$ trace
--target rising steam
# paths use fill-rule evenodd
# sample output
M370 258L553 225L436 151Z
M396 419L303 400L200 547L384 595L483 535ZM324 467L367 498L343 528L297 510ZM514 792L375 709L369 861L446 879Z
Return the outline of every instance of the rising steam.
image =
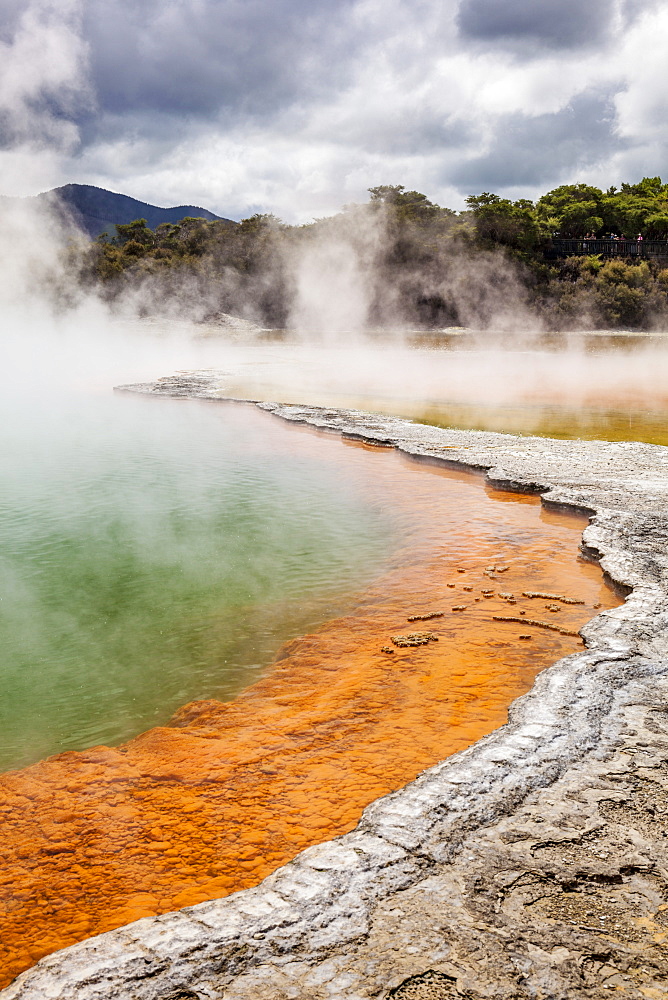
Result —
M230 393L318 402L323 400L416 413L423 406L455 402L513 405L567 402L571 405L616 405L620 400L649 409L665 406L666 353L657 348L590 356L576 342L561 355L541 353L539 336L555 322L547 309L529 295L523 267L499 253L469 250L457 235L456 220L445 219L440 257L403 245L386 205L352 205L338 215L305 227L286 228L270 217L238 241L245 254L261 245L261 266L235 267L213 253L197 268L139 268L111 288L92 281L80 264L85 245L59 210L28 200L3 204L0 237L0 299L4 320L6 392L43 400L62 379L107 390L115 383L148 379L178 368L210 366L223 370ZM0 112L10 144L0 158L8 194L41 178L57 179L58 161L76 146L77 132L66 113L91 102L86 73L87 52L79 30L80 4L33 0L15 23L13 42L0 42ZM437 326L464 326L479 333L464 351L427 349L427 340L438 346ZM281 346L267 341L266 327L289 329ZM591 327L593 320L584 299L580 315L570 326ZM419 351L414 348L414 331L428 331Z

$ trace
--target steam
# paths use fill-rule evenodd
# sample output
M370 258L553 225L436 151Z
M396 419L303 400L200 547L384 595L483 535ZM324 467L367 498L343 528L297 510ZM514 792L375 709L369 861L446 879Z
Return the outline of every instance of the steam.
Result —
M353 339L368 329L373 320L372 311L374 288L386 238L386 221L383 214L357 210L322 222L298 248L288 265L292 275L294 294L289 311L289 325L301 338L318 337L328 342Z
M92 99L87 81L87 47L81 36L81 0L32 0L16 22L11 40L0 42L0 118L5 146L0 154L0 173L3 179L3 194L28 194L37 186L47 187L58 174L63 157L75 150L79 140L78 128L70 118L74 113L91 107Z
M451 254L441 271L421 273L418 265L403 277L427 298L438 294L473 331L458 342L456 330L444 350L439 332L425 332L416 346L411 318L402 308L405 297L387 259L387 220L380 213L360 212L315 228L309 239L283 249L271 271L253 286L242 287L237 276L226 274L218 284L205 275L159 283L152 278L127 286L127 294L109 301L81 285L69 266L72 239L55 214L28 201L6 212L0 244L0 298L4 319L4 397L8 420L22 398L32 414L61 407L64 388L107 394L114 384L149 380L176 370L207 368L221 371L221 393L231 396L363 408L411 416L446 419L448 406L473 407L459 419L479 425L477 407L583 407L661 411L668 405L668 353L661 340L637 337L616 351L592 350L596 343L571 336L558 351L544 349L542 318L529 309L521 275L512 264L493 254ZM272 281L290 290L288 320L292 330L278 342L264 330L262 303L274 292Z
M74 264L83 246L60 210L28 200L3 204L0 238L0 304L4 316L5 399L24 393L34 407L57 406L58 387L66 384L105 393L114 384L146 380L177 369L208 367L221 370L229 394L391 409L417 416L430 407L455 403L489 405L616 405L619 401L651 410L665 406L666 352L656 348L589 356L575 340L560 354L541 352L542 336L558 323L545 305L529 296L523 266L499 253L472 251L446 227L439 258L403 258L391 215L383 205L353 205L334 217L286 233L279 224L269 224L263 267L245 271L208 262L195 272L176 267L130 274L116 285L117 292L86 280ZM81 4L33 0L15 22L11 42L0 42L0 114L11 143L0 159L9 186L19 187L19 173L26 157L33 163L22 183L47 175L79 142L72 114L93 103L87 79L87 50L80 33ZM478 332L463 350L438 351L433 312L436 302L443 327L460 326ZM571 327L591 327L596 320L585 297L569 319ZM266 338L266 327L289 330L280 345ZM414 348L414 332L425 331L420 349Z
M536 334L544 329L543 317L527 304L527 290L519 268L501 253L469 252L460 239L445 240L437 262L426 260L418 245L402 252L416 256L398 261L396 224L387 205L350 206L337 216L318 222L287 251L278 244L276 252L292 294L287 311L289 328L302 339L328 344L361 342L368 333L379 334L390 343L434 324L426 309L416 309L415 303L440 303L440 314L447 326L456 326L511 335Z
M339 336L366 329L369 310L369 297L362 261L359 255L349 243L328 241L318 243L302 252L297 263L295 282L296 286L294 302L290 317L290 326L302 334L323 332L327 335Z

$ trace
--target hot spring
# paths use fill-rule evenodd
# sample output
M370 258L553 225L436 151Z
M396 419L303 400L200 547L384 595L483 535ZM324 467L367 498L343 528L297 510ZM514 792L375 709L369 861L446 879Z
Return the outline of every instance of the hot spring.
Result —
M318 350L307 344L265 345L250 356L232 358L221 384L225 395L352 408L400 416L438 426L560 438L621 441L632 440L668 445L668 337L661 335L599 333L503 338L489 334L438 334L415 336L408 351L403 343L319 345Z
M168 718L183 703L202 696L229 699L257 678L283 642L346 607L346 595L366 583L394 546L397 522L368 503L353 475L319 455L318 447L289 448L289 435L272 434L271 418L250 408L213 409L197 404L78 396L33 435L33 424L3 424L4 493L0 517L0 577L2 581L3 698L0 731L0 767L16 767L63 750L118 742Z
M536 498L486 489L480 476L420 466L390 450L365 447L278 421L252 406L137 397L99 392L104 376L99 370L70 391L35 396L32 412L1 422L7 484L0 514L4 701L1 761L8 772L0 782L0 805L4 818L4 900L0 907L3 983L48 952L131 920L217 897L256 883L304 847L353 828L365 805L504 723L509 702L530 687L537 672L582 645L576 630L600 610L620 603L597 567L577 557L584 517L544 509ZM532 371L537 395L549 380L576 399L586 380L542 354L368 348L355 355L346 350L270 344L231 348L208 342L196 359L226 368L220 394L292 398L342 405L379 401L398 412L424 403L480 405L480 388L488 386L495 405L513 404ZM610 402L618 403L619 369L604 360ZM640 393L642 367L625 370ZM417 634L428 637L416 645L394 641ZM534 627L537 618L558 628Z

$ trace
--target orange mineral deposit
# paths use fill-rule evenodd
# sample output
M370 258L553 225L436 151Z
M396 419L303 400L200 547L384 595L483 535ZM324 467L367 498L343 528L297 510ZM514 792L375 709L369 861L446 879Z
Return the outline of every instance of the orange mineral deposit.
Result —
M253 885L308 846L353 829L367 803L413 779L420 772L505 723L509 702L529 689L537 672L583 646L576 630L599 611L620 603L597 567L577 558L585 518L543 510L537 498L488 490L479 477L415 464L395 453L312 436L319 448L331 448L336 461L365 462L377 492L410 527L382 574L349 613L286 645L261 680L231 702L201 701L184 706L168 724L142 734L124 745L64 753L0 778L0 808L3 824L2 894L0 908L0 981L3 985L47 953L131 921L225 895Z

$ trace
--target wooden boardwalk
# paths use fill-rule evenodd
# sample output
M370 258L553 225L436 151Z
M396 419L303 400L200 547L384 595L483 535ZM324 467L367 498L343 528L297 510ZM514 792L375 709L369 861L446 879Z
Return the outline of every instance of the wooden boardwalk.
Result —
M547 257L566 257L576 255L600 255L606 258L639 258L660 260L664 259L668 262L668 241L647 240L611 239L558 239L554 238L547 251Z

